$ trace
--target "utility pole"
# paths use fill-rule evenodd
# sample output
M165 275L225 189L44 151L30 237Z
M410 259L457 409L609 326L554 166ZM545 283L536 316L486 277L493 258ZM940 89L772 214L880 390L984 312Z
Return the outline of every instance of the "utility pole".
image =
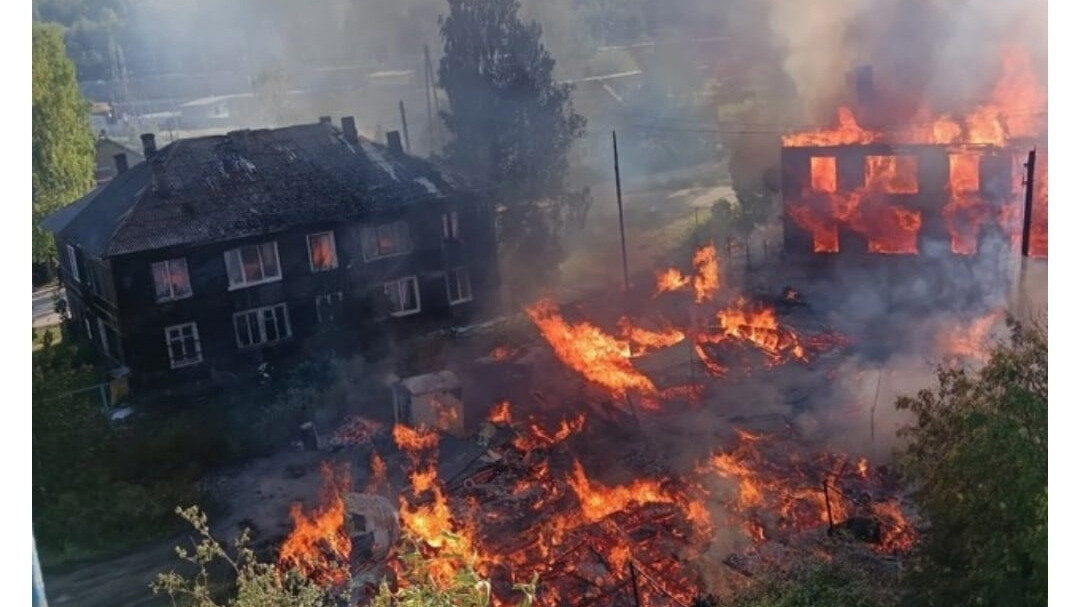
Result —
M408 128L407 124L405 108L403 100L399 100L399 109L401 118L403 134L405 141L405 148L406 152L411 152L411 148Z
M626 248L623 207L622 203L620 174L617 143L616 133L613 129L612 135L614 158L614 162L616 189L621 243L622 260L624 281L624 292L628 292L629 288L628 268Z
M1028 154L1028 158L1025 164L1024 195L1024 202L1022 228L1022 238L1019 274L1017 283L1016 316L1022 318L1022 310L1026 299L1024 291L1026 278L1027 260L1030 255L1030 237L1032 217L1036 159L1036 151L1034 147Z
M432 111L431 94L432 90L431 83L431 70L429 49L427 44L424 44L423 50L424 54L425 93L425 99L427 107L427 136L430 156L434 151L434 125L432 119Z
M1028 162L1024 165L1026 169L1024 211L1022 233L1022 256L1025 258L1030 255L1030 239L1031 219L1033 203L1033 195L1036 159L1036 150L1032 149L1028 154Z

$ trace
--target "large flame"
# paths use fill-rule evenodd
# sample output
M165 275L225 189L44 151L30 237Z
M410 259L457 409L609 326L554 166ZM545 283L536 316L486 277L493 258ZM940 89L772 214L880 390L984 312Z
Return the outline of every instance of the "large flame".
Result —
M347 466L337 471L326 461L322 466L323 485L318 507L309 514L305 514L301 503L293 503L290 514L294 527L281 546L278 561L279 567L284 570L294 569L315 582L325 585L337 585L345 582L349 576L348 568L351 549L351 541L346 525L344 493L348 491L350 480Z
M1046 90L1038 84L1028 52L1018 47L1007 47L1002 57L1000 76L985 101L964 115L935 115L925 107L909 123L875 130L862 127L849 107L838 108L838 126L785 135L782 140L785 147L825 147L876 144L909 145L950 145L949 179L942 197L941 211L954 254L975 255L982 229L995 217L1015 246L1019 246L1021 225L1018 204L1023 193L1015 191L1016 199L1001 202L994 212L980 187L979 170L980 159L997 148L1028 146L1028 140L1045 135ZM795 224L812 236L814 253L839 253L841 228L846 228L865 237L869 253L918 254L918 237L924 223L920 211L906 206L895 196L919 193L913 156L866 156L864 183L845 188L838 185L835 149L824 149L809 158L810 179L798 200L787 204L787 214ZM1031 255L1046 256L1048 218L1045 158L1038 159L1031 229Z
M559 360L591 381L610 390L614 395L621 396L634 389L645 393L656 393L656 386L630 363L632 351L628 341L615 338L588 322L571 323L565 320L559 312L557 305L551 299L543 299L526 309L527 314L553 349Z

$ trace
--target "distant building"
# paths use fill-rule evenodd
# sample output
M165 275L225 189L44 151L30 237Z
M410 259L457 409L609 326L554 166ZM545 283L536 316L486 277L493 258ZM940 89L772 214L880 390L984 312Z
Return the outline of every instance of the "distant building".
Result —
M120 167L130 167L143 160L142 155L109 138L101 132L95 146L95 183L100 186L112 179L117 173ZM118 155L123 155L125 159L119 160Z
M221 373L252 371L262 362L301 354L317 336L337 335L350 310L362 309L395 332L412 332L469 323L497 292L494 226L491 201L433 163L403 153L397 132L390 132L386 146L358 136L352 117L345 117L339 129L328 121L273 129L234 131L224 135L177 140L157 151L153 135L143 135L145 161L124 169L111 181L49 217L44 226L55 234L72 319L115 366L130 369L133 385L211 379Z

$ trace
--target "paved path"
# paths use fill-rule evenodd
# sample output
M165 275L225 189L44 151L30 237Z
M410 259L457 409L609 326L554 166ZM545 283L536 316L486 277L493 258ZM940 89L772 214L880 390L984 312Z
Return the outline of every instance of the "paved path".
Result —
M62 287L56 286L50 286L33 290L33 327L35 328L59 324L61 318L54 311L55 302L59 297L63 297L63 291Z

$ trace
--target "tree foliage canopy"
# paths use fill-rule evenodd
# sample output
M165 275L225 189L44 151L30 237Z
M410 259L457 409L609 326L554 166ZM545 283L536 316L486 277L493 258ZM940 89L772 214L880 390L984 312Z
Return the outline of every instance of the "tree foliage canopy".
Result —
M1046 605L1047 596L1047 469L1048 393L1047 341L1046 335L1011 322L1012 340L996 349L987 364L976 372L962 368L940 369L937 388L899 399L897 407L914 413L915 421L900 433L909 440L901 462L912 481L919 509L927 524L905 583L911 604L951 606L976 605Z
M483 184L492 185L501 205L500 236L516 266L519 261L534 279L554 271L561 253L558 236L564 227L582 224L591 199L587 191L569 192L565 181L572 143L584 134L585 119L573 111L570 85L558 84L553 77L554 60L541 42L541 28L536 22L522 23L517 0L449 0L449 14L441 20L441 34L446 48L438 69L438 83L446 92L450 108L441 114L451 137L444 151L447 164Z
M517 0L449 0L449 13L440 24L446 51L439 64L439 84L446 92L451 107L441 116L453 137L446 149L447 160L459 170L487 182L506 187L508 194L530 202L562 192L570 145L583 133L585 119L573 111L570 98L571 86L556 84L552 74L555 62L541 42L541 27L536 23L523 23L519 17Z
M58 26L34 23L33 28L32 109L32 193L34 227L33 252L35 262L44 262L54 256L54 247L48 234L38 227L38 222L49 213L86 193L92 185L95 159L94 140L88 121L88 104L83 98L77 84L74 65L66 55L62 31Z

